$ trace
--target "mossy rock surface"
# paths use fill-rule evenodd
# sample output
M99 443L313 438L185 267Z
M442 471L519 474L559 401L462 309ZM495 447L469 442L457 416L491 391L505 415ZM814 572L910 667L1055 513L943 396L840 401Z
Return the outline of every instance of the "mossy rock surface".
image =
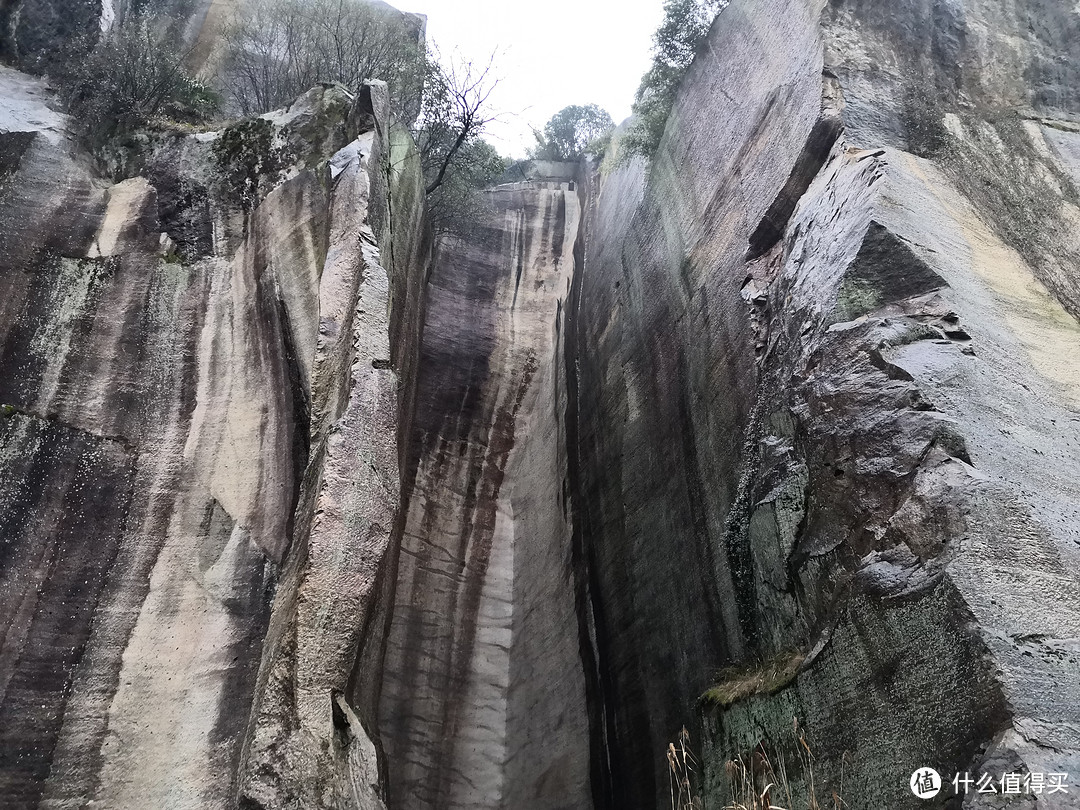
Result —
M293 163L289 150L278 142L278 130L272 122L263 118L253 118L225 129L212 148L219 166L224 183L229 192L246 210L250 209L265 192L279 182L287 167Z

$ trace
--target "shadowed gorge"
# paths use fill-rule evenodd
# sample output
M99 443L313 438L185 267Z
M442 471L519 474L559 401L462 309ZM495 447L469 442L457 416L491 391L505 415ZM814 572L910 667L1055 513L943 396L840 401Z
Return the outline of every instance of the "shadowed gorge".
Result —
M418 149L409 131L391 119L387 84L318 85L281 111L212 128L156 132L104 174L77 140L45 81L0 66L0 806L16 808L352 808L356 810L652 810L673 805L670 744L689 738L696 764L687 790L710 810L730 806L742 756L763 780L762 753L789 763L780 805L802 807L840 791L847 808L995 807L1007 797L954 796L951 774L1080 774L1080 9L1038 0L918 0L897 4L837 0L734 0L718 15L683 80L659 148L650 160L620 152L620 127L602 159L523 162L482 195L469 226L435 237ZM14 17L27 1L0 5L6 55L66 39L52 0ZM175 8L192 43L216 37L213 2ZM1080 808L1078 789L1015 799L1015 807ZM921 803L908 778L928 766L946 777L940 796ZM89 3L69 25L98 24L105 7ZM812 771L799 766L803 740L813 753ZM401 14L402 29L414 37L419 18Z

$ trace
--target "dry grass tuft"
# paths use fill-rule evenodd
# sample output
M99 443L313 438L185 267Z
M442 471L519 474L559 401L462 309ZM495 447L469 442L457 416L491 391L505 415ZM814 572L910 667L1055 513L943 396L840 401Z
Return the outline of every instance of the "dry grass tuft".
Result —
M669 744L666 754L669 767L669 774L672 810L704 810L701 798L695 794L692 782L696 761L690 751L690 734L684 726L676 741Z
M782 754L776 753L771 758L762 745L751 754L728 762L726 768L730 790L730 800L723 810L793 810L797 808L787 764ZM815 779L813 754L803 732L795 720L794 729L801 773L806 786L806 803L801 806L808 810L842 810L847 806L841 797L843 793L843 761L839 790L830 792L824 799L818 799L818 788Z
M700 697L703 703L725 707L752 696L771 694L790 684L795 678L807 655L801 651L786 651L766 661L749 667L730 667L720 671L717 675L717 682Z

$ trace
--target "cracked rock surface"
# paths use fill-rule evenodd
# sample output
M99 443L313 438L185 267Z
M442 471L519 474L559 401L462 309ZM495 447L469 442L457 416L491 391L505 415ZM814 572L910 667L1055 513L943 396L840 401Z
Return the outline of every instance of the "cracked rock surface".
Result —
M111 184L95 177L36 83L13 75L7 85L23 92L6 101L0 316L0 527L0 633L0 791L6 806L229 807L240 797L263 806L381 806L376 752L363 727L371 698L351 681L366 616L376 609L379 573L396 526L399 494L399 393L411 390L429 239L418 210L420 172L407 135L387 128L385 85L366 86L356 98L339 87L317 87L284 112L206 135L164 137L147 157L145 174ZM389 207L390 191L402 202L398 218Z
M488 192L476 227L432 246L415 146L386 120L385 87L317 87L286 109L206 134L153 138L137 173L107 182L92 172L41 82L4 70L0 103L0 796L13 807L634 809L671 806L666 749L685 725L700 760L697 786L710 807L729 801L730 760L762 747L797 763L796 721L812 751L818 798L840 785L849 808L1003 807L985 794L919 804L907 786L912 771L1080 774L1080 7L1041 0L732 0L684 80L660 149L651 161L522 164ZM717 706L699 700L729 666L762 676ZM1077 808L1075 793L1012 798L1013 807ZM805 799L807 774L791 768L792 791Z

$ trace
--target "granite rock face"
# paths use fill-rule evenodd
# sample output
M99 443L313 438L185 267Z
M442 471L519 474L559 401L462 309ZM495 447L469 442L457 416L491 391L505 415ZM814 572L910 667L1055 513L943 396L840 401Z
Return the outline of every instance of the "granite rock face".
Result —
M522 163L486 196L486 212L472 230L430 245L416 154L406 133L386 125L384 89L316 88L288 109L208 134L155 138L117 183L95 177L37 80L4 71L0 153L0 794L13 807L619 808L671 806L666 748L686 726L702 763L695 788L712 808L727 804L731 759L759 748L797 763L796 721L814 753L818 797L841 785L847 807L1001 806L976 794L919 803L907 788L912 771L1080 774L1080 474L1080 9L1040 0L734 0L718 18L684 81L660 150L650 163ZM713 706L698 699L732 664L757 685ZM1078 807L1075 793L1015 798L1016 807ZM790 767L794 793L808 791L806 772Z
M6 806L231 807L240 799L263 806L379 806L374 747L363 730L365 690L352 683L366 616L377 608L381 569L396 526L402 403L412 386L429 242L424 226L418 162L407 135L387 130L385 86L372 84L354 99L341 88L317 87L285 111L203 135L164 138L151 149L142 175L111 185L96 179L31 79L4 76L26 93L5 100L3 242L0 378L0 523L3 527L0 668L0 790Z
M817 784L843 788L851 807L908 807L911 771L929 763L945 774L1077 771L1077 500L1074 449L1080 439L1075 368L1077 241L1076 13L1043 4L809 2L805 0L736 0L721 14L683 87L658 156L607 173L526 163L494 193L492 221L442 252L436 266L422 363L415 456L381 707L392 806L533 806L656 807L670 803L665 749L686 724L704 755L703 794L718 808L728 799L725 762L762 744L796 762L794 719L815 751ZM544 309L521 309L521 245L549 243L545 196L551 181L574 182L580 220L569 287ZM532 678L564 690L564 648L549 641L546 669L513 667L545 629L520 620L522 599L551 618L562 615L571 588L579 650L558 736L548 706L515 716L512 698ZM588 799L513 793L544 782L545 762L522 755L522 737L576 748L583 719L589 725ZM724 708L702 708L698 700L721 666L782 658L801 660L797 674ZM537 375L557 342L553 395L511 394L531 390L522 317L544 335ZM521 559L540 542L563 550L563 590L548 588L545 570ZM551 410L564 422L565 459L515 466L546 443ZM567 273L555 255L537 254L549 274ZM506 489L533 493L528 510L520 508ZM541 505L546 493L562 490L559 512Z
M500 186L486 195L489 211L472 232L442 244L430 283L417 395L414 451L383 678L380 725L390 770L390 806L416 808L589 807L588 726L573 582L568 564L571 548L566 449L565 304L574 268L582 211L573 180L577 166L558 163L531 180Z
M597 771L609 770L602 807L652 807L669 793L662 751L686 723L707 757L705 795L719 807L728 798L724 762L763 743L798 762L791 722L797 718L816 754L818 785L838 786L843 761L845 799L852 807L914 806L906 778L928 763L943 773L1076 772L1080 747L1075 712L1078 546L1074 449L1080 439L1075 362L1079 253L1076 178L1076 11L1053 3L736 2L721 14L683 86L660 152L648 170L628 166L601 181L571 317L578 395L575 527L586 547L600 665L591 693L603 700L604 720L592 728ZM724 709L708 709L695 730L696 700L722 664L753 664L787 654L807 656L796 679Z

